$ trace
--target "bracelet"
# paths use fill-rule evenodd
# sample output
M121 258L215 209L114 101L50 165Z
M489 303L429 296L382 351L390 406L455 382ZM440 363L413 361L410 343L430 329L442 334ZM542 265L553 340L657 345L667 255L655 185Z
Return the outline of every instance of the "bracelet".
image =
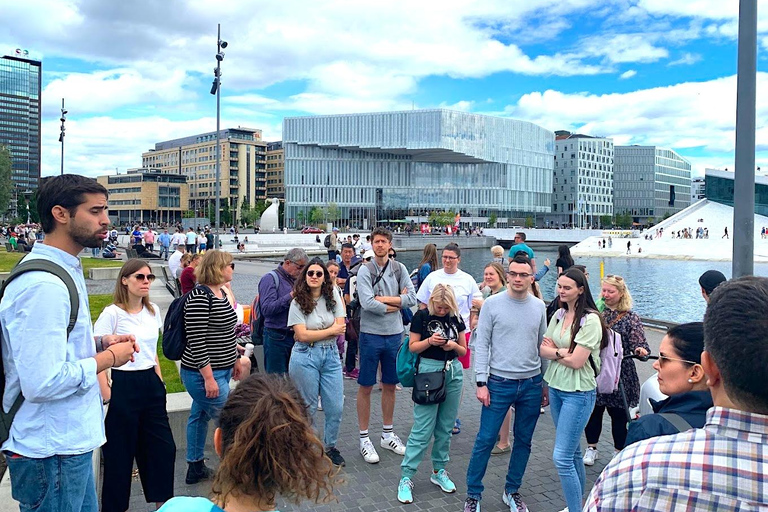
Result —
M110 352L113 358L113 363L112 363L111 367L115 367L116 363L116 357L113 351L112 350L106 349L107 352Z

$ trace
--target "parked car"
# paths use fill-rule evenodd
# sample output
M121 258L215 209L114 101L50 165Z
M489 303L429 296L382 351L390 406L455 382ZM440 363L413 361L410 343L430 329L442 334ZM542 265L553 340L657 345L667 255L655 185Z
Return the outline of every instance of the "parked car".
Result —
M304 228L301 230L302 234L319 234L324 233L324 230L318 228L316 227L308 226Z

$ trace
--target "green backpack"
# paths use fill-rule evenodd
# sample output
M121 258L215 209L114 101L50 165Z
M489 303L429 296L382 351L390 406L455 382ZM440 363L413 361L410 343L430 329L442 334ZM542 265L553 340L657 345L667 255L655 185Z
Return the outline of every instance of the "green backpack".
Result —
M397 355L396 368L399 381L405 387L414 387L414 376L416 372L418 358L418 354L411 352L409 348L409 335L406 335L405 339L400 348Z
M19 262L12 270L0 288L0 299L2 299L8 285L17 277L27 272L34 271L42 271L50 273L62 280L68 289L71 308L69 322L67 329L67 339L76 323L79 310L79 295L75 282L65 269L52 261L43 259L33 259ZM0 446L6 441L10 435L11 424L24 400L23 394L19 394L9 411L5 412L1 402L5 391L5 372L2 357L2 353L0 350Z

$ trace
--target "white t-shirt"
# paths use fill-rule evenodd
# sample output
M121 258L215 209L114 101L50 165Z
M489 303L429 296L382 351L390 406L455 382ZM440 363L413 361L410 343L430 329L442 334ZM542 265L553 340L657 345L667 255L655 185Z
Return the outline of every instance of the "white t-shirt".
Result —
M299 306L295 299L291 301L287 323L288 327L300 324L305 325L308 330L319 330L326 329L332 326L336 318L342 318L346 316L344 305L337 287L334 287L333 292L336 305L332 312L328 310L325 298L321 296L317 299L315 308L309 315L305 315ZM319 341L335 341L335 337Z
M358 251L362 254L369 250L372 250L372 245L370 242L364 241L366 242L362 242L360 251Z
M438 284L444 284L451 285L455 294L460 314L465 324L469 327L469 317L471 306L472 298L482 298L482 294L479 289L473 277L469 274L459 269L454 274L447 274L442 268L429 274L424 280L417 293L417 298L420 303L427 304L433 289Z
M183 255L183 253L177 250L175 250L168 259L168 263L171 274L174 278L178 278L180 273L180 265L181 265L180 261Z
M186 243L190 245L192 245L196 244L197 240L197 236L195 232L193 231L188 231L186 234Z
M154 316L147 308L143 308L141 312L135 314L131 314L114 304L106 307L97 320L93 329L94 335L99 336L111 334L134 334L141 350L134 355L135 361L126 363L118 369L122 371L134 371L152 368L156 365L156 350L159 333L163 326L160 311L156 304L151 303L155 311Z
M186 238L184 234L179 232L173 234L171 241L172 244L181 245L185 244L186 240Z

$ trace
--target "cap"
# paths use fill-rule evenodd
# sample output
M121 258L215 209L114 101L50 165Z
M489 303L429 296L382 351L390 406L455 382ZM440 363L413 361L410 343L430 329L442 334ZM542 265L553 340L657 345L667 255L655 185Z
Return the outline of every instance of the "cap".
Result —
M708 270L701 275L699 279L699 283L700 285L709 296L718 285L728 280L726 278L720 271L714 270Z
M375 255L375 254L373 250L368 250L364 252L363 259L373 258Z

